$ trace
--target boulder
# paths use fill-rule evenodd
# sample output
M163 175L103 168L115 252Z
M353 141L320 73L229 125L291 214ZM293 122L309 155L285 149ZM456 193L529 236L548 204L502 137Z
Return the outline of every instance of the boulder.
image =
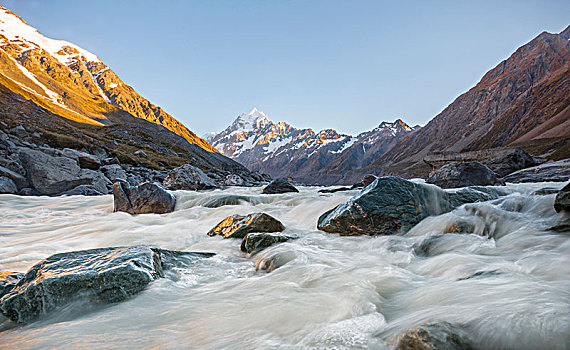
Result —
M207 233L210 236L222 235L225 238L244 238L248 233L257 232L282 232L285 228L281 222L269 215L264 213L253 213L246 216L239 215L235 215L228 217L221 222Z
M458 350L473 350L474 348L471 341L462 327L445 322L433 322L409 330L399 337L399 341L396 350L422 350L435 349Z
M15 322L22 323L30 322L63 306L73 301L78 300L95 304L113 303L123 301L145 289L148 284L159 277L163 277L165 265L163 261L163 254L168 259L176 259L177 255L170 252L156 247L142 246L124 247L102 248L56 254L49 257L33 266L0 300L0 312ZM180 252L187 256L194 253L196 258L211 256L211 254Z
M554 209L558 212L564 211L566 212L570 212L570 183L560 190L560 191L555 198L554 207Z
M274 180L268 185L263 189L262 193L267 194L276 194L292 192L299 192L293 185L286 180L282 178L279 178Z
M146 158L147 156L147 154L142 150L138 150L134 152L133 155L142 157Z
M168 176L164 179L163 184L165 187L171 190L201 190L212 189L217 187L216 183L198 168L189 164L184 165L174 169L169 172Z
M381 177L349 200L326 212L319 217L317 226L319 230L342 235L388 235L406 232L426 217L446 213L463 204L491 200L507 194L506 190L476 186L466 188L459 191L449 193L435 186L415 183L396 177Z
M1 176L0 179L0 194L16 194L18 191L18 189L14 182L9 178L7 177Z
M12 180L18 189L18 190L24 188L28 186L28 180L22 175L16 172L4 167L0 166L0 176L10 178L8 179Z
M211 196L210 196L204 200L201 204L201 206L209 208L217 208L222 206L231 205L240 205L245 203L249 203L253 205L261 204L260 200L253 196L242 195L228 194L223 193Z
M103 173L110 181L115 182L119 179L126 180L128 179L128 176L125 170L118 164L108 164L110 165L105 165L100 167L100 169Z
M448 164L447 164L435 171L435 173L426 180L427 183L434 184L443 188L453 188L471 186L477 186L499 185L503 184L497 177L493 171L484 165L478 162L457 162Z
M536 166L514 172L504 177L503 180L507 182L514 183L541 182L565 182L570 180L570 159L567 159L558 161L546 163Z
M24 275L23 273L12 272L6 271L0 271L0 299L6 294L12 290L13 288Z
M22 163L26 170L28 180L36 190L45 195L53 195L61 193L81 185L91 184L94 180L93 173L81 169L75 160L65 157L57 157L51 156L43 152L25 148L20 148L19 152Z
M76 160L81 168L91 169L92 170L96 170L100 168L101 164L100 160L96 157L90 154L72 149L68 148L64 148L62 152L64 155Z
M325 213L318 220L318 229L330 233L338 233L342 235L386 235L406 232L416 224L426 217L432 215L437 215L453 210L448 193L434 186L418 184L396 177L383 177L378 179L348 201Z
M254 254L262 250L275 244L280 243L286 242L300 237L296 235L288 235L272 233L249 233L243 238L240 250L248 254Z
M231 175L227 175L224 181L224 184L227 186L242 186L244 185L244 181L239 175L233 174L229 174Z
M376 176L371 174L366 174L368 175L364 175L361 181L361 184L365 187L366 187L376 180L377 178Z
M116 182L113 187L114 205L114 212L120 211L132 214L141 214L152 213L161 214L168 213L173 211L176 203L175 197L164 189L159 183L143 183L137 186L131 186L124 182Z

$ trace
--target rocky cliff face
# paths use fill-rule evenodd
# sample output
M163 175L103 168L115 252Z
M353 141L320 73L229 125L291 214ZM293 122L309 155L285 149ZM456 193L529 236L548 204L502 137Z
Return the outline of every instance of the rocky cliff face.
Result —
M316 133L311 129L298 129L284 122L276 123L268 119L264 113L254 108L250 112L240 115L230 126L220 133L207 136L214 146L227 156L245 165L252 170L268 173L274 177L291 177L298 181L309 184L329 184L350 183L354 178L345 175L350 171L369 164L380 155L392 147L397 140L415 130L399 120L393 123L384 122L374 129L360 134L356 137L328 129Z
M485 74L477 85L459 97L419 131L404 138L395 146L362 171L367 172L413 176L427 176L427 167L420 162L429 152L479 150L492 147L507 146L521 146L532 154L548 156L555 159L570 157L570 56L569 27L560 34L543 33L520 48L507 59Z

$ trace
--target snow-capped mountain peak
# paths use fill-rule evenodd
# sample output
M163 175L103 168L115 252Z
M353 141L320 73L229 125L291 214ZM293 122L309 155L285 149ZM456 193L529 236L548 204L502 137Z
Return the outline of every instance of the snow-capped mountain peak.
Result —
M251 111L242 114L238 116L232 125L235 130L239 129L243 131L246 131L264 127L271 122L266 116L264 112L260 111L254 107Z
M399 119L392 123L384 122L374 129L360 134L356 137L340 133L332 129L325 129L317 133L310 129L298 129L285 122L273 122L262 112L254 107L251 111L239 115L229 127L212 138L207 138L220 152L252 169L268 173L275 177L290 176L296 177L300 180L309 183L315 181L320 171L337 159L348 158L341 163L351 166L361 166L368 161L368 156L377 156L392 146L400 138L408 134L412 129Z
M90 52L78 46L63 40L57 40L48 38L43 35L36 29L30 26L16 14L5 8L0 6L0 37L2 41L9 40L7 41L20 43L19 46L23 48L22 52L35 48L40 48L45 50L51 55L63 64L69 65L78 60L93 62L101 62L97 56Z

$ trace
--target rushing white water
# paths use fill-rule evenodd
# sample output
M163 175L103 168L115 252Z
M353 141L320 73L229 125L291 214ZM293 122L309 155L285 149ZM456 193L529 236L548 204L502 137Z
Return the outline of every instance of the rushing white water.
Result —
M396 335L427 321L446 321L465 325L480 348L499 349L569 349L570 338L570 234L546 230L564 217L552 210L554 195L532 196L531 191L548 186L561 188L563 184L508 185L515 192L501 200L464 206L451 213L425 219L404 236L346 237L316 231L316 221L320 214L346 200L356 192L319 195L316 188L307 187L295 194L261 195L261 188L234 188L200 193L179 191L176 211L166 215L131 215L112 212L112 196L90 197L36 197L0 196L0 270L25 271L35 263L54 253L98 247L149 244L169 249L214 252L218 255L180 272L180 279L159 279L143 292L128 301L65 318L52 317L24 326L14 326L0 315L0 348L198 348L202 349L343 348L393 348ZM257 255L288 252L292 260L270 273L254 270L255 257L249 258L239 250L241 240L207 237L206 232L228 215L263 211L279 219L287 228L285 232L300 235L300 239L271 247ZM487 228L495 238L464 234L450 234L434 239L451 223L460 217ZM238 200L237 204L211 208L213 199L231 194L243 195L250 201Z

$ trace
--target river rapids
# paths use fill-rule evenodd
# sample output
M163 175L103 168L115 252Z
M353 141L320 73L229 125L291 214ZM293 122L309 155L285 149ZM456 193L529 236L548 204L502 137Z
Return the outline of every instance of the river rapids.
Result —
M545 187L564 187L561 183L507 185L512 194L494 201L465 205L447 214L426 218L405 235L344 237L316 230L317 218L324 212L349 199L356 191L320 195L317 187L300 187L300 193L262 196L260 188L234 188L204 192L176 191L177 210L167 215L113 213L113 196L27 197L0 195L0 270L24 272L37 262L55 253L101 247L148 244L176 250L216 252L216 256L177 272L176 276L155 281L143 292L124 302L66 316L66 311L24 326L16 326L0 315L0 349L23 349L65 348L78 349L150 348L155 349L299 349L392 349L398 335L413 327L431 321L444 321L464 325L479 348L487 349L568 349L570 342L570 233L547 230L565 217L553 210L554 195L532 195L533 191ZM276 245L250 258L240 251L241 240L206 236L207 232L228 215L264 212L278 219L287 227L284 233L299 235L299 239ZM468 218L493 238L472 234L441 234L457 218ZM272 272L256 271L255 262L259 257L283 252L289 261Z

